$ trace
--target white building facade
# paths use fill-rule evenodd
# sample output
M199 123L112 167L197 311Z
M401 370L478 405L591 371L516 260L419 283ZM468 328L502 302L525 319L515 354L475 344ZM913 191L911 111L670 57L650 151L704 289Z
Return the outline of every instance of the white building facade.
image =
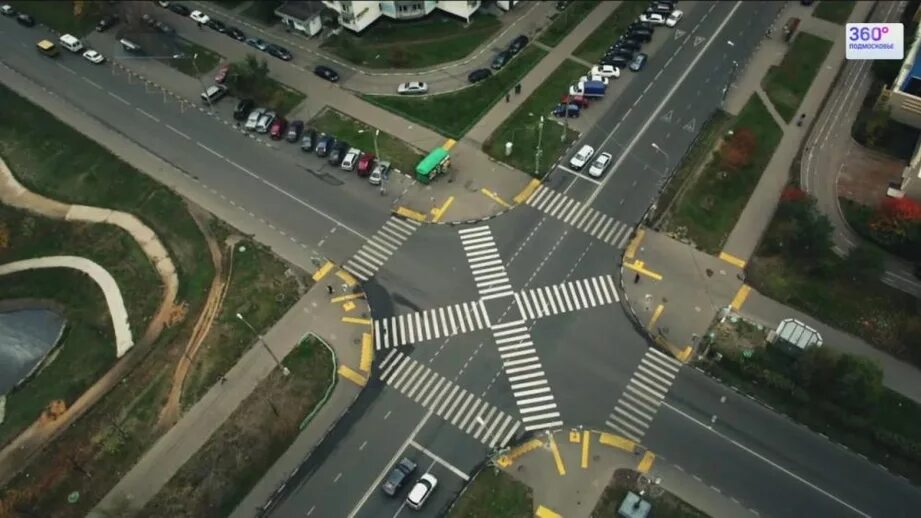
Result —
M339 24L355 32L361 32L375 21L382 16L397 20L410 20L423 17L438 9L463 19L469 22L470 17L480 8L482 2L478 0L392 0L379 1L358 0L323 0L323 4L336 11L339 15Z

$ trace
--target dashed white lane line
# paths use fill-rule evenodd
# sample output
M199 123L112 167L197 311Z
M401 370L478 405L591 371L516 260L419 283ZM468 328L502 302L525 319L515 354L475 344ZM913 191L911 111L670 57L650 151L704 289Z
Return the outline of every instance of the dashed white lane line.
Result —
M84 81L98 89L102 90L102 86L91 80L85 77L81 76Z
M164 125L172 131L188 140L192 139L186 134L168 124Z
M200 142L196 142L197 145L215 156L221 159L225 159L223 158L225 157L216 151L205 145Z
M128 101L121 97L111 92L107 92L109 96L110 96L121 102L126 105L130 106L131 105Z
M147 117L154 121L160 124L160 120L156 117L142 109L136 107L136 110Z
M56 63L59 67L74 75L78 75L77 72L70 68L62 64L58 63Z

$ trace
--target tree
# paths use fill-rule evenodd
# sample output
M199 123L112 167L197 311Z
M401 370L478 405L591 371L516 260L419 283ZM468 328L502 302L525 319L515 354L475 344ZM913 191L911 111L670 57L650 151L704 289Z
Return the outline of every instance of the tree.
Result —
M814 346L805 350L797 359L794 364L794 378L798 385L812 393L824 395L834 380L836 367L839 356L829 349L821 346Z
M834 383L831 388L831 398L840 405L853 411L862 413L878 401L883 389L882 385L883 375L882 370L877 363L865 358L847 354L840 356L835 367Z
M268 78L269 68L265 59L260 59L251 54L247 54L245 58L242 62L236 62L231 65L231 73L229 79L234 87L243 92L248 93L256 91Z
M854 280L861 279L866 280L880 277L884 268L884 253L876 246L860 243L851 250L845 258L842 265L844 272Z
M874 147L879 145L886 137L890 119L888 108L884 108L878 106L873 108L869 116L865 122L863 130L866 145Z
M882 202L879 209L879 214L883 217L887 217L902 221L921 221L921 204L908 197L903 197L900 198L886 197Z
M731 137L721 146L720 153L720 167L726 170L737 171L749 165L752 159L757 146L757 141L752 131L746 128L741 128L734 131Z
M805 260L809 261L815 266L830 255L832 244L831 238L833 229L829 219L815 208L815 200L808 196L797 201L782 202L779 207L779 214L792 222L792 228L782 239L782 246L787 256L793 259Z

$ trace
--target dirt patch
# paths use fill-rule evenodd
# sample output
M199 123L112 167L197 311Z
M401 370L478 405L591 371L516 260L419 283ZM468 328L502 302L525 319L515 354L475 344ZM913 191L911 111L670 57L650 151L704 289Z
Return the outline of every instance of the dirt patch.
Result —
M900 182L901 176L906 163L902 160L869 149L852 140L849 148L847 157L839 173L837 181L837 193L839 197L844 197L866 206L877 207L886 194L887 188L891 182Z

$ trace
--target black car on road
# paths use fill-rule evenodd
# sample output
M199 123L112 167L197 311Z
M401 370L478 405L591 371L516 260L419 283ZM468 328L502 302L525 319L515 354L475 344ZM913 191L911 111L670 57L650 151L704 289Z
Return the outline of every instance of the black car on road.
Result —
M103 32L115 25L118 22L119 18L117 15L107 15L100 19L96 26L95 30L98 32Z
M173 2L169 4L168 9L173 12L182 16L190 16L191 10L187 7L185 5Z
M276 44L269 43L266 48L265 51L271 55L285 61L289 61L293 59L292 54L286 49Z
M225 33L229 36L238 41L246 41L246 36L243 31L236 27L229 27Z
M393 469L388 475L381 487L382 491L389 496L395 496L417 468L417 464L408 458L403 458Z
M518 35L510 44L508 48L508 52L513 56L520 52L529 42L528 36L523 35Z
M471 83L476 83L483 80L488 79L491 75L491 71L488 69L483 68L472 71L468 76L468 81Z
M336 82L339 80L339 76L337 72L331 68L327 66L323 65L317 65L314 70L315 75L316 75L331 82Z
M495 70L499 70L505 66L511 58L512 54L508 51L502 51L495 57L490 67Z
M220 33L224 33L227 31L227 27L225 23L219 20L212 18L204 25L206 25L210 28Z
M29 15L24 13L20 13L16 18L17 22L22 25L26 27L33 27L36 23L34 18Z
M301 147L302 151L308 152L312 151L317 144L318 139L316 130L309 128L303 132L301 143Z
M350 148L349 143L340 139L329 153L328 159L328 163L333 166L340 166L346 154Z
M234 110L233 115L233 119L240 121L246 120L248 116L255 106L254 100L250 99L241 99L237 104Z
M333 136L322 132L316 140L314 149L318 157L327 157L335 146L336 140Z
M304 128L304 122L301 120L293 120L289 125L287 130L286 139L288 142L293 143L297 142L300 138Z

